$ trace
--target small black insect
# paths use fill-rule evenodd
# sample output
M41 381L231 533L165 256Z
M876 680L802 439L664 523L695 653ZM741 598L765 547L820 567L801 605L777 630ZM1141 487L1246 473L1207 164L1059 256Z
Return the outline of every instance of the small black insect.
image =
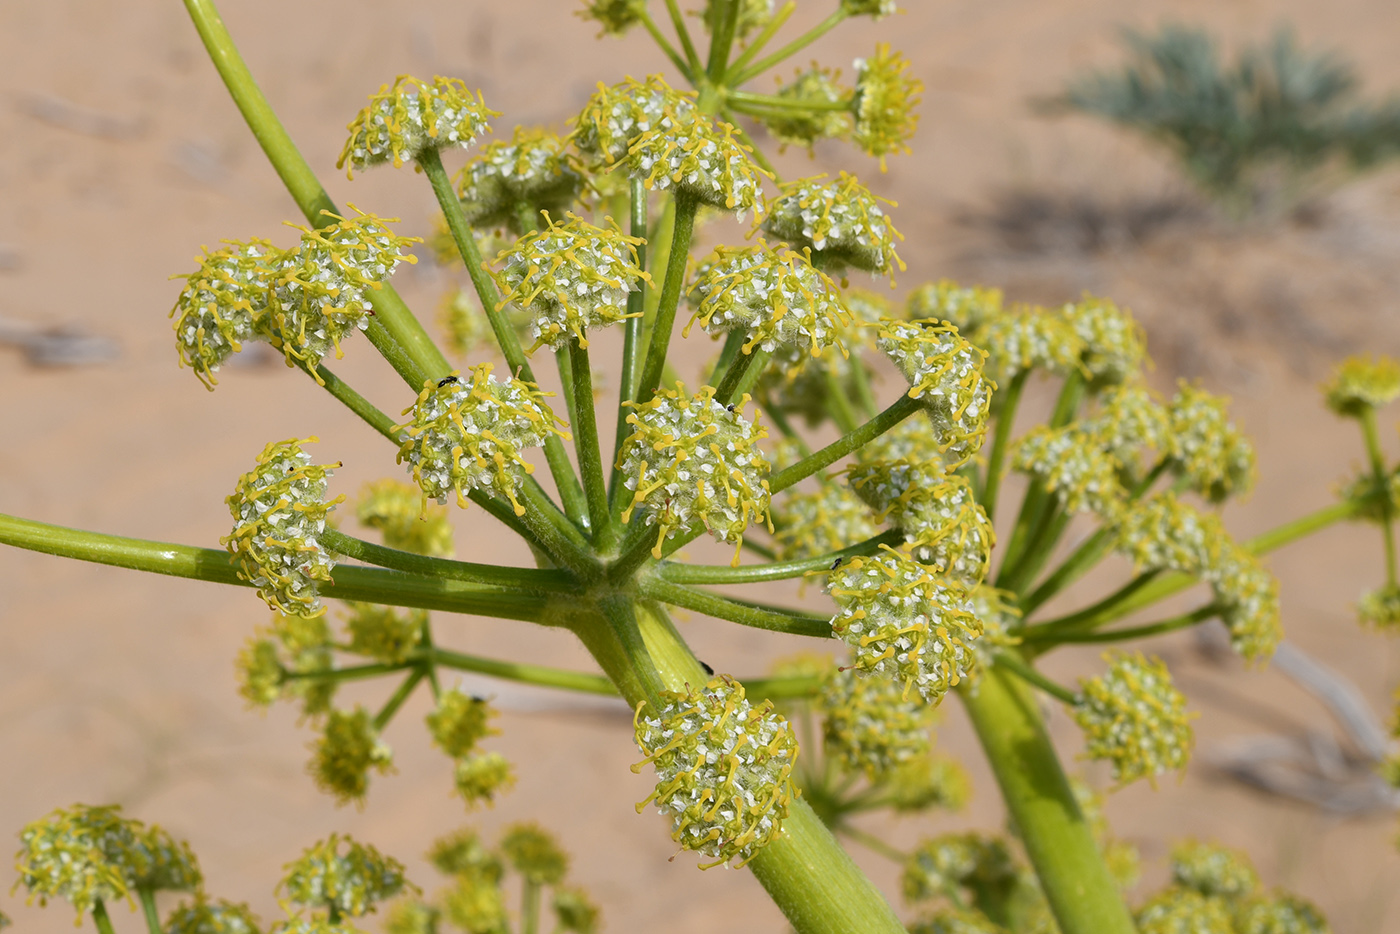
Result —
M735 404L731 403L726 406L727 412L733 413L737 410Z
M713 676L715 672L713 668L707 663L703 661L700 661L700 664L707 674L708 675Z
M840 566L842 562L842 558L838 557L834 561L829 570L835 570Z
M437 386L440 388L444 387L452 383L459 383L460 381L459 377L454 375L450 375L438 381Z

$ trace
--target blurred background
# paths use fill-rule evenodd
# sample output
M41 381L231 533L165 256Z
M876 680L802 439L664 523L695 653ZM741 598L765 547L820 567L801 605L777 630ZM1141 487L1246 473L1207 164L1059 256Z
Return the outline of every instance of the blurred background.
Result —
M1400 353L1400 162L1352 175L1341 156L1309 171L1249 179L1248 193L1207 194L1166 147L1091 114L1047 105L1088 70L1118 68L1129 55L1121 31L1179 23L1209 31L1225 60L1288 24L1303 51L1331 51L1360 78L1359 100L1379 101L1400 87L1400 6L1384 0L1176 2L937 0L878 23L851 21L780 69L816 59L854 78L851 62L885 39L910 58L925 90L914 154L890 158L888 172L844 143L778 157L785 178L846 169L892 201L908 267L892 297L940 276L1003 288L1011 300L1058 304L1089 290L1131 308L1147 329L1159 390L1186 376L1233 397L1235 417L1259 446L1261 473L1253 498L1226 509L1226 524L1241 538L1325 504L1363 455L1356 433L1325 412L1316 387L1339 358L1362 351ZM176 0L52 0L0 7L0 512L93 530L214 547L229 525L223 499L266 441L319 434L318 462L344 461L332 490L351 494L372 478L401 475L387 447L302 376L267 355L229 369L213 394L177 367L167 313L201 245L260 235L286 246L300 217L249 135ZM272 890L283 864L331 830L348 831L401 859L429 893L439 882L421 856L434 837L469 822L487 831L532 818L557 832L613 931L782 931L784 922L749 875L675 861L660 817L632 812L651 784L626 768L637 758L624 708L502 684L484 684L505 712L492 745L515 762L520 782L493 810L468 816L451 792L451 766L418 725L428 701L417 697L388 734L398 774L375 779L365 808L338 808L304 774L309 739L290 706L249 712L237 694L232 659L266 612L250 592L0 550L0 842L60 805L113 802L193 843L213 893L277 916ZM461 77L497 110L496 139L523 123L563 129L598 83L670 70L643 33L599 41L566 0L408 2L228 0L223 16L269 99L336 202L403 219L400 233L428 236L437 210L424 179L384 169L347 181L334 168L347 123L379 85L404 72ZM1197 757L1185 780L1113 794L1106 807L1116 832L1144 854L1143 894L1162 884L1168 846L1193 834L1248 850L1265 880L1317 901L1340 934L1400 930L1400 870L1394 816L1381 802L1349 798L1351 740L1316 700L1276 669L1247 671L1190 635L1156 643L1200 717ZM1400 670L1392 643L1354 623L1353 601L1382 579L1376 532L1348 525L1276 554L1288 639L1354 684L1384 723ZM871 826L902 846L942 830L1002 825L1001 803L957 704L946 705L938 741L972 772L974 800L959 814ZM589 660L565 633L438 613L438 637L462 650L582 668ZM1312 803L1238 782L1221 764L1260 736L1321 750L1297 772L1326 780ZM716 669L757 674L794 642L695 618L682 631ZM411 403L393 372L357 337L335 369L388 412ZM476 508L456 518L458 557L529 564L525 549ZM394 283L425 320L457 278L422 248ZM70 930L69 908L36 909L0 885L0 906L24 931ZM1097 668L1094 651L1057 656L1050 669L1063 680ZM1081 748L1077 729L1057 712L1050 724L1070 764ZM895 869L866 852L854 855L894 897ZM802 0L789 32L824 18L831 4ZM607 388L617 345L605 334L593 356ZM715 351L707 344L685 351L683 376ZM734 232L718 224L701 232L707 246ZM140 923L117 908L118 929ZM722 559L697 543L695 558Z

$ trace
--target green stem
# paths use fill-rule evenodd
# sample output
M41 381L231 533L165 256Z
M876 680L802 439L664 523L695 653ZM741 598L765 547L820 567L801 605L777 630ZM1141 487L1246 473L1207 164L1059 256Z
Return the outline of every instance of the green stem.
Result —
M748 605L723 596L652 577L639 582L640 592L645 596L668 604L754 628L824 639L831 637L830 618L792 611L788 612Z
M1052 554L1064 532L1073 518L1073 514L1066 510L1056 494L1050 505L1043 511L1037 528L1030 536L1022 557L1010 575L999 575L998 586L1019 594L1029 586Z
M745 67L767 44L791 16L797 7L795 0L789 0L767 22L753 40L729 66L725 75L718 79L721 83L732 84L728 80L729 74L737 72Z
M782 61L811 44L846 19L848 15L843 7L838 6L838 9L810 30L757 63L744 68L736 75L728 76L728 84L732 87L737 88Z
M712 84L722 84L725 72L727 68L735 34L740 7L744 0L718 0L719 21L712 29L711 40L706 72Z
M905 540L904 532L897 530L889 530L878 535L848 547L808 558L735 568L728 565L693 565L665 562L658 565L656 573L659 578L672 584L744 584L797 578L816 572L824 572L832 569L835 563L853 557L872 555L878 553L881 545L899 545Z
M138 896L148 928L148 934L163 934L163 931L155 898L155 893L153 889L143 887L137 889Z
M94 901L93 907L91 912L93 920L99 934L116 934L103 901L99 899Z
M521 928L521 934L538 934L539 926L541 886L531 879L525 878L522 883Z
M400 664L378 663L316 671L316 670L301 672L289 671L284 674L284 681L310 681L336 683L365 680L403 671L410 666L415 655L410 655L410 660Z
M910 859L908 854L888 844L876 836L842 821L836 829L838 833L853 840L902 866Z
M1388 481L1384 455L1380 442L1375 408L1368 405L1363 408L1361 419L1366 447L1375 483L1383 490ZM1397 587L1397 554L1393 515L1389 494L1381 497L1381 521L1386 566L1385 570L1387 585L1392 588Z
M412 654L413 659L421 657L445 668L482 674L506 680L585 693L611 696L617 694L617 690L609 679L601 675L579 672L524 663L483 658L439 648L434 648L421 656Z
M871 383L869 371L864 360L857 350L849 360L850 371L858 402L864 417L868 419L878 413L878 406Z
M410 673L396 690L373 720L373 724L376 731L384 730L421 681L425 678L427 671L426 667L419 667Z
M690 67L666 38L648 12L644 8L639 11L642 24L661 50L688 82L695 84L695 76Z
M980 500L989 519L994 518L1002 480L1005 458L1014 424L1015 417L1024 388L1031 371L1027 369L1018 373L1010 382L1004 394L987 468L986 477Z
M841 383L840 378L834 367L824 366L824 381L826 390L829 412L839 430L845 433L852 431L860 424Z
M568 352L571 365L575 395L578 400L578 417L573 431L577 455L597 550L607 553L616 545L617 530L610 517L608 495L596 422L589 353L581 340L574 338L568 343Z
M775 475L770 482L771 492L776 493L823 469L868 443L920 409L921 403L905 394L875 417L841 438Z
M734 109L747 113L751 110L764 115L776 111L787 113L794 111L846 111L852 109L850 100L841 101L789 98L759 93L740 91L732 91L726 96Z
M728 405L735 401L745 389L745 384L751 384L760 374L771 358L771 353L756 347L749 351L740 353L731 363L716 390L715 400L722 405Z
M0 514L0 543L52 555L154 573L244 587L253 586L238 578L228 552L75 530ZM325 585L325 596L387 605L433 609L501 618L538 622L546 604L541 598L455 581L449 581L381 569L341 565L333 570L334 583Z
M812 697L819 693L824 683L824 676L798 676L778 678L765 678L741 679L748 697L756 701L764 699L780 700L787 699L803 699Z
M520 568L471 563L422 555L381 546L352 537L328 526L321 534L321 542L333 552L364 562L395 570L437 578L509 588L523 592L544 594L577 592L577 582L566 572L552 569Z
M451 233L512 376L528 383L538 384L515 331L507 319L495 283L487 271L472 230L436 149L429 148L419 155L418 164L428 178ZM583 525L587 514L582 491L561 439L552 433L547 436L543 446L547 463L567 515L575 525Z
M298 207L311 225L317 227L333 222L323 212L340 213L294 144L257 85L230 36L212 0L185 0L185 6L213 63L248 126ZM426 379L436 379L449 373L450 365L391 285L386 282L370 296L375 313L366 335L415 391L421 388Z
M555 508L538 486L527 482L518 491L525 509L520 518L557 564L567 568L586 580L596 579L601 573L601 567L593 556L590 545L577 526Z
M636 402L644 403L650 400L659 385L668 350L677 310L683 288L685 272L694 226L694 222L699 203L694 197L678 192L675 197L676 207L670 248L665 275L644 366L637 388Z
M1034 701L1018 686L1009 673L993 668L977 680L976 690L959 690L1030 860L1061 931L1065 934L1132 934L1136 930L1060 764Z
M1039 655L1055 645L1073 643L1108 643L1133 640L1168 633L1192 626L1218 615L1222 608L1217 604L1211 603L1194 611L1150 624L1108 631L1101 631L1054 633L1034 633L1027 631L1022 640L1031 645Z
M1080 699L1076 694L1044 675L1011 652L1001 652L995 656L995 665L1004 669L1055 698L1071 705L1077 704Z
M376 407L322 364L314 370L319 377L318 381L325 390L376 431L397 445L402 442L402 436L395 430L395 422L393 418ZM300 366L306 371L304 363Z
M619 382L619 401L609 489L610 501L618 496L621 480L621 471L618 464L623 444L631 430L626 419L636 393L641 342L643 331L643 314L646 298L646 280L639 278L636 290L629 293L627 303L628 317L624 325L624 339ZM647 192L642 178L634 177L630 179L630 235L643 241L636 246L638 268L646 270L648 258L648 215Z
M686 59L689 64L692 78L699 78L703 71L703 67L676 0L665 0L667 11L685 54Z
M718 389L740 353L741 349L746 341L747 332L736 329L728 332L720 354L709 377L708 384ZM682 335L688 337L688 325L686 330Z

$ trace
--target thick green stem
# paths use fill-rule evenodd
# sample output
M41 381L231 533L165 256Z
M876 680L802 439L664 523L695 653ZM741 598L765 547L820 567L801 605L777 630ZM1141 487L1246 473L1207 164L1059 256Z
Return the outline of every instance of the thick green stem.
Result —
M823 469L868 443L920 409L921 403L905 394L875 417L841 438L775 475L770 482L771 492L776 493Z
M95 926L100 934L115 934L114 928L111 922L110 918L103 901L99 900L95 900L91 913Z
M239 578L226 551L85 532L0 514L0 543L67 558L167 575L245 587L253 586ZM388 570L341 565L335 568L332 583L323 585L325 596L395 606L412 607L539 622L546 603L539 597L494 589L482 585L443 580Z
M601 576L601 567L593 556L591 546L577 526L555 508L538 486L526 482L518 492L525 511L519 517L556 563L567 568L587 581Z
M185 5L213 63L248 126L298 207L312 226L319 227L334 222L324 212L340 213L294 144L257 85L230 36L212 0L185 0ZM366 334L414 391L420 389L426 379L438 379L451 369L445 358L393 288L387 282L370 294L375 313Z
M380 546L352 537L328 526L321 534L321 542L333 552L378 566L420 575L514 589L524 592L544 594L576 592L579 587L573 576L561 570L496 566L437 558Z
M615 546L617 533L610 516L607 490L596 422L589 353L581 341L576 338L569 341L568 350L578 408L578 416L573 432L577 455L597 550L606 553Z
M507 319L495 283L487 271L471 228L436 149L428 148L418 158L418 163L428 178L490 325L513 376L528 383L538 383L514 329ZM543 445L547 463L567 515L575 525L585 525L587 513L583 493L561 440L557 435L549 434Z
M694 565L664 562L657 567L656 577L674 584L743 584L796 578L833 569L836 564L848 558L878 554L881 545L899 545L905 540L904 533L896 529L887 531L864 541L845 548L808 558L735 568L727 565Z
M825 639L831 637L830 617L796 612L786 612L749 605L712 593L651 577L639 582L642 595L668 604L755 628Z
M636 402L643 403L648 402L656 391L661 379L684 282L685 271L694 227L694 222L699 203L695 198L678 192L675 197L674 223L667 266L644 366L637 388Z
M1013 377L1004 393L988 463L986 476L981 493L980 501L989 519L994 518L1003 476L1005 458L1014 424L1015 417L1024 387L1031 372L1027 368Z
M810 30L757 63L743 69L736 74L728 77L727 83L735 89L811 44L846 19L848 15L843 7L838 6L838 9Z
M1047 900L1063 934L1134 934L1136 928L1109 873L1048 736L1035 703L1007 672L992 668L977 681L976 690L959 690Z
M1367 405L1363 409L1361 418L1366 447L1374 481L1383 490L1388 482L1383 450L1381 448L1375 407ZM1386 582L1393 589L1397 584L1397 550L1390 496L1381 496L1381 525L1384 545Z
M163 931L155 898L155 891L149 888L138 888L137 893L148 929L148 934L163 934Z
M522 884L521 927L521 934L538 934L539 928L541 888L539 884L526 877Z
M743 0L720 0L719 4L710 6L719 13L719 21L713 27L706 72L712 84L722 84L725 72L728 65L740 10Z

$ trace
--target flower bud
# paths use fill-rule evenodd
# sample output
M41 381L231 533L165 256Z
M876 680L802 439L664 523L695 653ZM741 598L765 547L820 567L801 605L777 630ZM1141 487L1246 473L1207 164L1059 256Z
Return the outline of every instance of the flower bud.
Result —
M861 674L847 668L828 677L816 702L816 709L823 717L824 749L828 755L841 761L847 772L864 771L872 781L877 781L903 763L919 758L927 758L931 747L930 725L932 709L917 696L908 696L900 685L889 679Z
M415 404L403 414L413 413L413 420L394 429L406 436L397 459L408 463L414 479L426 497L445 503L449 493L456 492L458 506L467 507L466 493L479 489L509 498L518 515L525 511L514 495L532 468L521 456L526 448L542 445L549 433L562 434L555 426L555 417L544 402L546 395L533 384L516 379L497 381L491 377L492 364L483 363L471 368L465 381L454 374L436 383L426 383Z
M465 215L472 226L479 229L508 228L516 237L526 233L525 218L532 226L538 222L542 212L561 216L570 208L583 189L585 179L572 164L565 150L565 139L544 129L516 126L511 142L498 141L487 146L479 156L466 164L457 178L457 190Z
M164 925L165 934L261 934L261 928L256 917L246 904L229 902L223 899L211 900L202 892L197 892L193 902L183 904L167 916Z
M646 0L585 0L584 9L576 11L576 15L586 20L595 20L601 25L599 36L608 35L621 36L642 20L646 11Z
M527 882L536 885L556 885L564 880L569 864L569 858L550 834L536 823L518 823L510 826L501 841L500 848L507 861Z
M479 92L472 93L460 80L436 76L431 84L407 75L399 75L391 85L384 85L349 125L350 136L337 163L337 169L349 163L346 176L353 177L353 171L388 162L399 168L407 161L418 159L424 151L456 147L470 147L482 133L489 131L488 118L499 115L486 108Z
M181 366L189 366L211 392L217 382L214 375L231 354L241 351L243 343L256 338L259 325L267 315L270 288L285 255L268 241L256 238L247 242L227 241L229 246L204 255L196 272L182 277L187 280L169 316L175 319L174 326Z
M1188 932L1234 932L1229 910L1220 899L1209 898L1194 890L1178 886L1173 886L1158 893L1136 910L1135 919L1139 934L1182 934Z
M833 632L853 649L853 668L866 673L877 673L903 685L906 693L914 686L927 703L936 704L948 690L966 677L976 661L971 646L982 633L982 624L972 613L966 588L915 561L909 544L897 551L885 546L877 556L851 558L829 574L829 592L839 608L831 623Z
M411 610L401 613L393 607L353 602L348 604L351 612L345 623L351 640L346 651L373 658L384 664L401 664L420 643L428 616L424 610Z
M588 347L586 329L608 326L630 317L627 306L629 293L640 288L639 281L651 279L638 265L636 246L645 241L624 235L613 225L601 229L570 213L562 225L552 221L543 229L525 235L497 258L505 264L497 279L503 293L500 307L512 302L533 315L534 350L545 343L558 350L576 338L582 347Z
M338 914L359 917L375 911L378 903L393 897L406 889L416 892L416 888L406 881L402 864L368 844L357 843L350 836L334 834L306 849L298 859L284 867L286 873L278 886L278 893L291 902L316 909L333 908Z
M573 144L585 157L608 166L621 161L640 137L653 130L669 130L695 112L693 95L675 91L657 74L641 83L629 78L618 84L607 86L601 84L577 119L577 125L571 137Z
M1071 513L1090 512L1109 522L1115 522L1126 508L1127 494L1119 479L1120 462L1103 448L1096 438L1080 424L1072 424L1059 428L1039 426L1026 434L1016 446L1012 467L1035 476L1048 492L1054 494L1066 510Z
M851 320L831 279L813 267L806 257L785 248L771 249L761 240L758 245L741 248L720 247L702 267L689 298L696 309L690 323L698 321L709 334L742 329L748 338L742 352L750 353L756 345L769 352L788 347L803 355L820 356L833 345L844 355L847 351L840 341L840 332Z
M552 895L552 907L561 931L576 934L595 934L601 928L600 911L584 891L576 888L557 888Z
M1363 624L1387 631L1392 631L1400 625L1400 587L1393 585L1385 585L1362 595L1357 605L1358 618Z
M230 535L221 540L238 563L238 577L253 584L270 607L288 615L315 617L326 612L318 593L319 582L330 581L334 560L318 541L326 526L326 516L344 496L326 502L327 480L339 464L314 466L296 439L268 444L259 456L256 468L240 478L234 493L225 500L236 523Z
M779 560L785 561L818 555L840 549L875 536L880 531L866 506L845 484L828 481L812 492L789 492L773 505L771 510Z
M822 260L822 267L833 274L849 267L873 273L892 273L895 267L905 268L896 251L896 241L903 239L879 204L896 205L875 196L854 177L841 171L835 181L827 182L823 176L789 182L780 186L781 195L770 203L762 228L773 236L786 241L798 250L809 249Z
M657 541L653 554L659 558L663 541L699 521L717 540L736 543L736 558L748 523L766 517L770 497L768 483L770 467L757 443L767 431L744 418L736 405L733 411L714 400L714 389L707 386L689 397L678 382L676 390L661 391L626 417L634 432L623 443L619 464L625 487L634 497L622 516L626 522L637 507L642 507L644 524L657 527Z
M984 352L973 347L951 325L927 323L901 322L886 318L881 324L879 346L891 359L911 384L909 396L922 402L932 422L941 452L945 453L948 469L955 469L979 450L986 434L986 423L991 394L996 385L983 377Z
M907 901L918 902L940 897L961 902L965 888L1004 887L1016 879L1016 868L1006 843L998 838L974 832L946 834L924 841L907 860L902 877L903 894Z
M1037 368L1062 376L1078 368L1085 345L1071 324L1062 318L1039 309L1032 309L1009 314L1002 314L988 321L978 335L977 345L987 351L989 368L1000 382L1008 380L1023 371Z
M464 757L471 753L479 741L487 736L498 735L500 731L491 727L489 722L499 713L484 699L471 696L458 689L452 689L444 692L439 696L436 709L427 715L426 720L430 734L437 745L449 756L455 759Z
M1172 880L1175 884L1195 891L1204 896L1237 899L1251 894L1259 885L1258 877L1246 854L1212 844L1187 841L1174 847L1171 852L1170 869Z
M1082 362L1096 386L1116 385L1140 373L1147 358L1145 338L1141 328L1126 309L1121 309L1110 300L1086 295L1080 302L1066 305L1061 312L1083 341L1084 347Z
M785 101L809 106L784 106L771 108L756 117L778 142L780 153L789 145L804 146L811 152L816 141L823 138L844 139L850 136L852 125L852 115L849 106L855 91L839 83L839 72L815 65L807 69L799 69L791 82L780 84L775 96ZM844 109L831 109L830 104L846 104Z
M857 80L854 102L856 118L853 138L856 144L866 153L879 159L882 172L886 170L886 156L891 153L910 152L907 142L913 136L919 117L913 112L923 88L922 82L906 75L910 62L897 52L891 52L888 44L880 43L871 58L855 60Z
M1150 661L1140 653L1106 654L1110 669L1103 676L1080 680L1082 698L1071 713L1086 736L1086 757L1110 761L1115 781L1123 785L1145 776L1154 787L1158 776L1185 768L1193 742L1185 700L1172 683L1166 665L1156 658Z
M386 220L361 212L354 218L324 213L336 222L318 229L303 228L300 246L283 254L270 295L267 316L260 323L260 330L285 356L289 366L300 360L314 373L322 358L334 348L337 357L344 355L339 343L351 334L368 327L372 293L379 290L401 262L416 263L416 258L402 251L417 239L395 236L385 225Z
M314 755L307 768L318 787L336 798L339 805L351 802L362 805L368 788L370 768L385 773L392 769L392 751L381 739L368 711L357 705L353 711L330 710L321 738L312 746Z
M1400 396L1400 362L1386 356L1354 356L1342 362L1335 370L1331 380L1323 388L1326 403L1338 416L1359 417L1365 412L1388 404Z
M455 771L455 784L458 793L463 799L469 811L482 804L491 805L496 795L514 786L515 778L512 767L503 755L496 751L483 754L473 755L458 761Z
M434 557L452 557L454 550L451 526L445 509L433 506L423 509L421 492L412 485L388 477L368 484L361 488L356 507L356 516L361 525L381 531L386 547Z
M1003 298L1001 289L961 286L951 280L944 279L934 283L926 283L910 293L906 307L907 317L912 320L946 321L956 327L961 334L970 339L979 336L980 329L1002 314Z
M1234 921L1236 934L1331 934L1331 929L1322 913L1312 904L1297 896L1276 891L1272 896L1259 896L1248 901L1236 911Z
M755 707L746 700L742 685L724 676L713 679L699 691L662 692L660 709L640 704L634 720L636 742L647 759L633 767L634 773L649 761L659 777L654 793L638 805L638 812L654 800L659 813L673 816L673 839L686 849L696 850L716 860L705 868L739 859L742 866L779 834L794 792L790 776L798 753L797 740L788 721L772 709L771 702Z
M1171 431L1168 452L1174 459L1176 471L1190 482L1195 490L1213 502L1221 502L1233 495L1247 493L1254 483L1255 457L1253 446L1228 418L1225 399L1214 396L1182 380L1169 408Z
M762 179L769 176L750 159L750 148L737 141L735 127L723 122L715 123L708 115L693 112L672 121L670 126L659 126L639 136L628 151L629 175L643 179L648 190L670 190L704 204L734 212L741 223L749 210L759 212L762 202Z

